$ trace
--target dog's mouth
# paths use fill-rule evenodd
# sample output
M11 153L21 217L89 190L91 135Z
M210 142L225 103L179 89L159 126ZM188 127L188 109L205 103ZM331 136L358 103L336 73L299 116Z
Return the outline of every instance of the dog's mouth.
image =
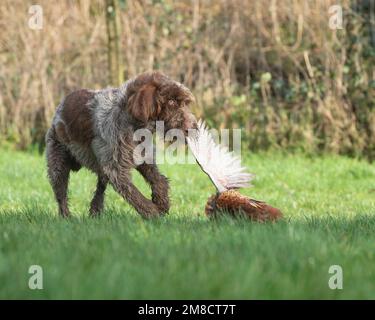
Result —
M191 114L185 122L184 125L184 132L185 136L186 136L198 130L198 125L195 116Z
M198 130L198 125L194 118L194 120L189 119L176 126L176 124L172 125L171 125L167 123L165 125L165 135L168 131L173 130L180 130L183 134L186 137L190 135L194 134L194 132Z

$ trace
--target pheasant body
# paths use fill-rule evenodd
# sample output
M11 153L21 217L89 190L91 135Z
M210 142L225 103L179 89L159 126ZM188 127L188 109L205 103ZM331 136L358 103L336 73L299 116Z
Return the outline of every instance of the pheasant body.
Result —
M252 199L239 193L237 190L230 190L211 196L208 200L205 208L205 212L208 217L216 217L221 211L229 214L232 216L244 216L252 220L263 222L264 221L274 221L282 217L282 214L280 210L271 206L264 202Z

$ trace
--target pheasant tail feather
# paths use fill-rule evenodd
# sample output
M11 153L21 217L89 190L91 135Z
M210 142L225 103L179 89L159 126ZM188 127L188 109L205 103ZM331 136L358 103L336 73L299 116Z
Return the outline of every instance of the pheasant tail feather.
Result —
M197 134L187 137L188 144L197 162L205 173L207 174L220 193L231 189L235 189L249 186L253 176L252 174L246 172L246 168L242 167L239 158L234 155L233 152L229 152L228 149L216 144L212 136L203 121L199 120Z

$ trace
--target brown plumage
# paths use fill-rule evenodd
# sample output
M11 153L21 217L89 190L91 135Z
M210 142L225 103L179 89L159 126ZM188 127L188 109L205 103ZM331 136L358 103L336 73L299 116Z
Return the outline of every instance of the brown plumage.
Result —
M241 216L246 217L252 220L261 222L268 221L274 221L282 217L282 214L280 210L271 206L264 202L252 199L239 193L237 190L228 190L211 196L208 200L205 209L206 215L211 218L215 217L221 213L226 213L234 217L237 216Z

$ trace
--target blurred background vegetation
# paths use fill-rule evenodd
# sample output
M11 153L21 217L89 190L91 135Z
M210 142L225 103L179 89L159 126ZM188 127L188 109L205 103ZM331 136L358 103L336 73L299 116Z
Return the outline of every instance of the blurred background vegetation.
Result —
M243 128L243 146L255 150L272 148L313 153L329 152L375 159L375 0L310 0L240 0L192 0L188 1L154 0L91 0L38 1L43 8L43 30L33 30L28 27L30 2L21 0L2 0L0 4L0 142L24 149L33 144L43 145L45 131L60 100L70 91L84 87L97 89L109 86L147 70L158 69L192 88L197 100L194 110L197 116L205 118L211 126L219 128ZM339 4L343 9L343 29L329 29L329 6ZM109 4L113 10L108 11Z

